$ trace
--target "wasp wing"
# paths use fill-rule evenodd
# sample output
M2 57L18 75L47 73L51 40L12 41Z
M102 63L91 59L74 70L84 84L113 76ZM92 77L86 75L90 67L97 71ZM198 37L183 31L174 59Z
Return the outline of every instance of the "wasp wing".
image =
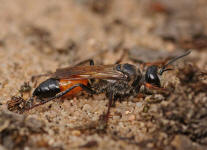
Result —
M63 68L61 69L57 69L52 75L53 78L62 79L74 80L89 79L94 79L92 78L101 79L105 79L118 80L122 80L126 79L126 77L122 72L118 71L115 69L115 65L98 65L94 66L79 66Z

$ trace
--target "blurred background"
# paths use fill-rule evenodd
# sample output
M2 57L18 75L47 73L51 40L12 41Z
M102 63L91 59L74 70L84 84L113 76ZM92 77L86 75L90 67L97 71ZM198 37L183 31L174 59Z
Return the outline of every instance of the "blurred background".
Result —
M73 130L69 131L67 127L68 122L73 122L73 126L81 124L86 120L90 122L90 116L94 116L96 110L92 110L95 105L99 111L108 103L99 97L91 98L82 97L69 102L55 103L52 111L45 112L44 107L25 114L27 116L32 116L37 119L40 118L46 123L35 125L31 125L31 120L27 121L28 125L21 127L22 123L14 119L20 117L20 121L24 115L14 116L5 112L0 115L1 123L4 124L6 119L13 118L7 122L18 122L14 127L5 127L0 130L0 142L5 149L21 149L25 147L36 149L40 148L51 149L56 149L81 148L81 146L88 148L111 149L130 149L139 148L154 149L167 147L169 149L206 149L205 144L207 144L206 116L207 112L206 105L207 100L205 92L207 88L206 81L199 82L195 75L196 73L207 74L207 0L201 0L83 0L18 0L12 1L4 0L0 0L0 94L1 110L7 110L6 102L13 96L19 95L19 89L24 82L30 81L31 76L53 71L57 68L72 65L82 60L90 58L94 59L96 64L113 64L124 54L123 63L127 63L154 62L177 56L190 49L193 51L186 61L192 65L184 68L180 74L173 75L173 77L180 75L180 79L185 82L180 85L193 81L193 85L190 87L186 86L183 93L196 91L196 93L187 94L178 98L179 92L175 95L171 95L169 103L170 106L175 101L179 103L175 106L170 107L168 111L156 106L149 107L158 114L168 112L172 119L168 116L157 123L153 123L154 116L150 113L150 119L146 114L139 116L140 113L151 105L145 101L139 101L135 103L119 103L118 106L122 111L112 113L116 116L122 115L127 117L118 117L118 121L111 122L112 129L106 134L100 135L95 132L84 132L80 129ZM168 120L165 130L162 132L159 125ZM115 131L120 133L120 137L126 137L126 140L120 140L120 138L114 137ZM75 116L81 114L81 118L72 118L73 121L67 116ZM190 94L192 101L186 102ZM171 112L176 109L179 110L172 115ZM19 133L24 128L29 131ZM186 99L181 105L177 100L181 101ZM154 135L160 135L155 140ZM86 113L87 108L92 111ZM36 136L29 136L35 132ZM30 132L30 128L36 129ZM187 117L188 121L183 121ZM164 101L168 100L165 96ZM167 102L163 104L168 106ZM177 114L181 114L173 118ZM158 110L163 110L162 113ZM65 130L68 130L66 135Z

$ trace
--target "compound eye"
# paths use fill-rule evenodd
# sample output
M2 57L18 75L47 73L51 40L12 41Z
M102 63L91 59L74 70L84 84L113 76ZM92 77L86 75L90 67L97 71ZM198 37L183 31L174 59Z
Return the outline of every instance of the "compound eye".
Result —
M118 71L121 71L121 65L119 63L116 67L117 72Z
M148 67L148 68L145 75L145 80L146 82L154 85L160 87L160 80L157 74L157 67L155 66L152 66Z

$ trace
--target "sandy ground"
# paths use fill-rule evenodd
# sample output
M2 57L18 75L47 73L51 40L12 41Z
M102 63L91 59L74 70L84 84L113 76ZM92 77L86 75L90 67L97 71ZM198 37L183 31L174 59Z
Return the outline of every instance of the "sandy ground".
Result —
M203 0L194 1L190 0L176 1L167 3L162 0L153 1L135 0L64 0L60 1L52 0L37 0L33 1L23 0L17 0L13 1L1 0L0 9L0 108L0 149L115 149L140 149L145 150L158 149L201 150L207 148L207 86L206 82L207 62L207 20L207 3ZM176 70L165 74L162 78L162 85L170 91L167 95L157 94L148 95L144 98L136 98L116 103L116 107L112 108L108 127L103 133L99 129L99 116L106 111L108 101L103 94L91 96L83 92L72 98L57 100L23 113L11 112L7 109L7 102L11 100L11 96L22 96L27 101L35 87L35 83L31 81L31 76L53 71L57 68L72 65L76 62L89 58L93 58L96 64L113 64L119 59L124 50L128 51L123 61L135 64L140 61L151 61L162 60L178 53L182 53L184 49L192 49L192 53L185 59L179 62ZM25 82L29 82L29 89L25 92L21 87ZM38 83L46 79L42 78Z

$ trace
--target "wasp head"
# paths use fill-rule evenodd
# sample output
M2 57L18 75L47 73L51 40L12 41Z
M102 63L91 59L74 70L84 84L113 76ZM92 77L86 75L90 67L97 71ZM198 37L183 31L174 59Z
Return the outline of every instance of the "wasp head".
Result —
M161 86L159 76L160 76L165 72L170 70L174 70L171 68L167 68L168 66L177 60L181 58L190 54L191 52L192 51L187 51L187 52L170 60L169 62L160 68L160 67L153 65L148 67L146 71L145 78L145 82L149 83L158 87L160 87Z
M161 83L160 85L160 80L158 76L158 67L156 66L149 66L146 71L145 78L145 82L155 85L155 86L160 87Z

